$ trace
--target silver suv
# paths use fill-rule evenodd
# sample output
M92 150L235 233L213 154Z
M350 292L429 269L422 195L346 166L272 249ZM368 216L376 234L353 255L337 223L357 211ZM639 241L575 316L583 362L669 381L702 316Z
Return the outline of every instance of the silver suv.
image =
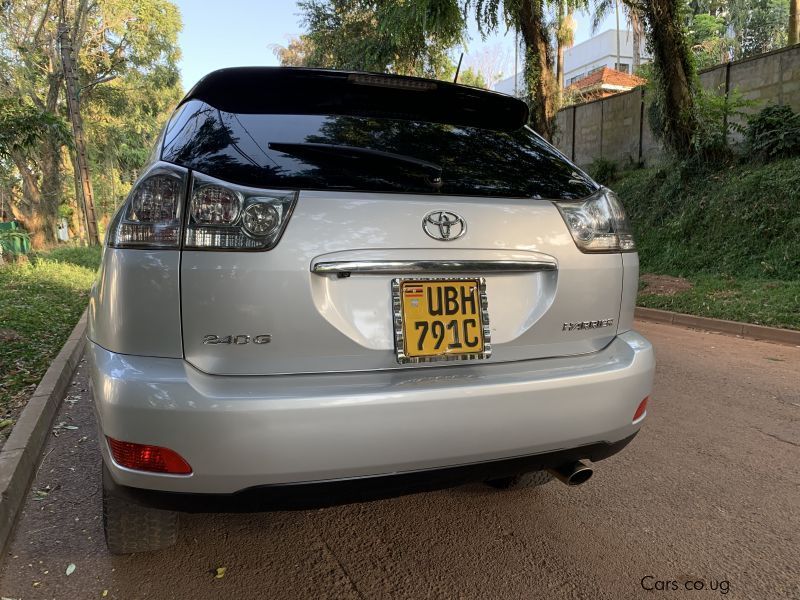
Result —
M99 278L91 296L88 351L104 464L104 517L108 546L115 554L156 549L175 542L178 512L282 509L358 501L479 480L499 488L541 484L556 476L572 485L584 482L593 471L580 460L600 461L623 448L641 428L652 383L655 359L650 343L632 330L639 261L624 210L613 192L599 186L527 126L528 106L513 97L442 82L398 76L287 68L238 68L212 72L191 90L170 119L144 172L109 227Z

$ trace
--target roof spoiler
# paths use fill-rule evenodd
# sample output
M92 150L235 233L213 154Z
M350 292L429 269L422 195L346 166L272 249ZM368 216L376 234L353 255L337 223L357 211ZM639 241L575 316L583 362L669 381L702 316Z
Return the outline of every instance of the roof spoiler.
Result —
M529 110L523 101L507 95L472 87L423 78L395 75L290 67L239 67L217 70L203 77L188 93L181 103L197 99L225 112L251 114L284 114L339 115L417 120L509 131L517 130L528 122Z

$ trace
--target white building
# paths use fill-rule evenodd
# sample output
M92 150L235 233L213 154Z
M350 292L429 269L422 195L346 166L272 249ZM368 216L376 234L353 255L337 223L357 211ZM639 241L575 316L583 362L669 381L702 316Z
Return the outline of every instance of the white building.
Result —
M632 73L633 56L633 33L629 30L619 30L620 52L619 66L617 63L617 29L611 28L583 42L565 50L564 55L564 83L565 87L603 68L607 67L628 73ZM515 77L511 76L497 82L493 87L494 91L515 95ZM641 39L640 58L642 64L652 61L646 50L644 38ZM521 95L524 91L524 75L520 71L517 75L516 87Z
M564 84L566 88L573 83L604 67L608 67L622 72L633 73L633 32L629 30L619 30L619 39L620 49L619 64L617 64L617 29L609 29L583 42L565 50L564 55ZM651 58L646 50L644 37L642 37L640 48L640 59L642 64L650 62Z
M523 93L524 89L524 76L523 72L518 72L516 76L513 75L507 78L502 79L496 82L492 87L493 90L499 92L510 95L519 95Z

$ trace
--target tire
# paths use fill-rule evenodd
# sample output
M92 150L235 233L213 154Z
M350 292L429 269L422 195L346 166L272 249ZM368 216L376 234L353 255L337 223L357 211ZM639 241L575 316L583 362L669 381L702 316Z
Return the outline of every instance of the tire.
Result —
M542 470L517 475L487 480L485 484L496 489L503 490L508 490L539 487L546 484L555 478L547 470Z
M103 521L106 544L112 554L118 555L159 550L174 545L177 539L178 527L178 512L149 508L134 504L114 495L109 484L110 476L103 466Z

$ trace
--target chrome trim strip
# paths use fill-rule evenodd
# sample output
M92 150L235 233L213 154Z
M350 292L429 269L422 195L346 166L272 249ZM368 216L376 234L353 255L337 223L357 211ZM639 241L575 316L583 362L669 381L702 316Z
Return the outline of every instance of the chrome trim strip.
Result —
M369 275L386 274L451 273L513 273L551 271L557 270L557 265L554 261L498 260L365 260L363 261L333 261L319 262L312 265L311 272L320 275L330 275L347 276L351 274L364 274Z

